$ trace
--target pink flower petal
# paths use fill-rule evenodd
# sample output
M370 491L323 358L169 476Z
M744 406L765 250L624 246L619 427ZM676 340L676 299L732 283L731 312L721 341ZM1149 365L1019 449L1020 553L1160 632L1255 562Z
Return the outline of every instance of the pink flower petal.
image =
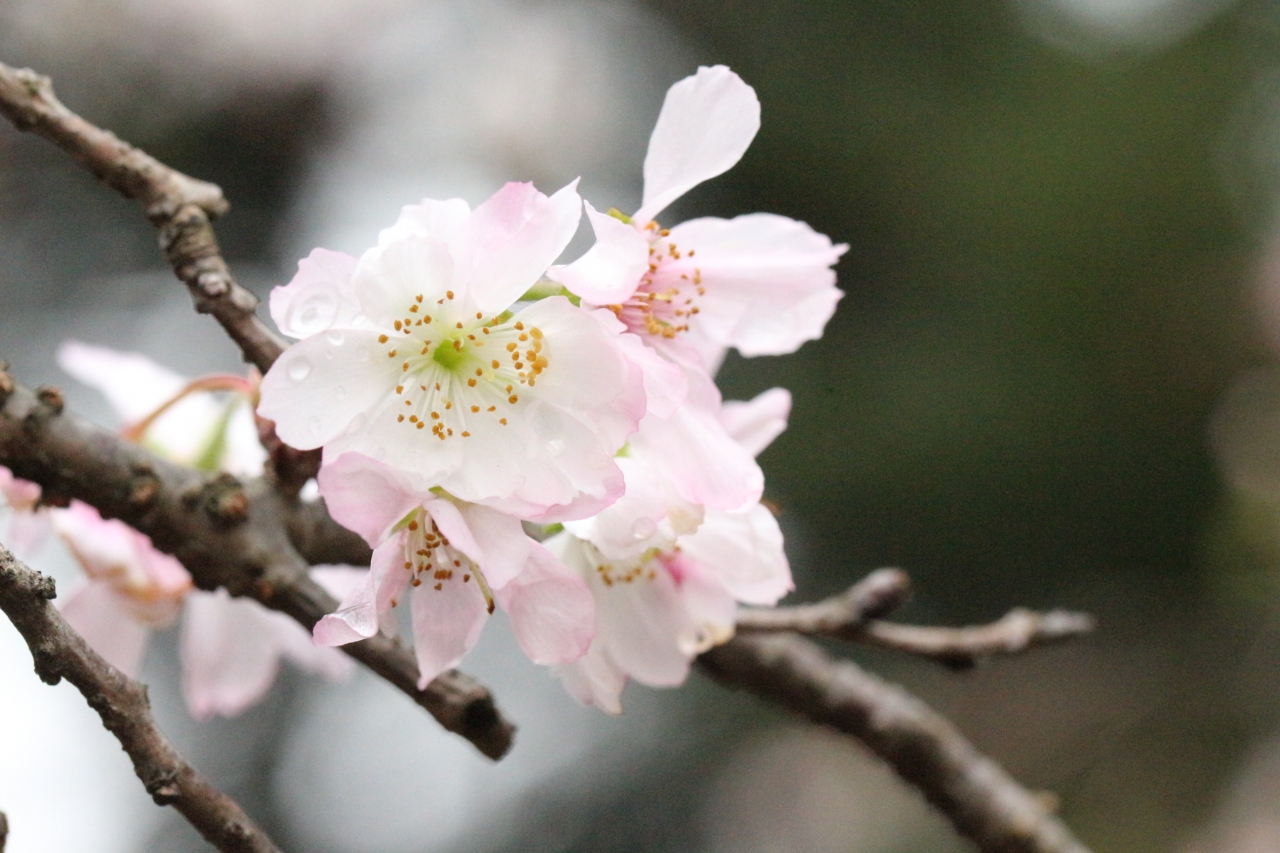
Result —
M546 277L563 285L571 292L594 305L620 304L631 297L648 267L648 242L642 233L633 226L610 215L598 212L591 204L585 203L586 212L596 237L595 243L583 256L570 264L551 268Z
M627 676L610 658L602 643L594 642L586 654L580 659L571 663L553 667L553 674L560 679L571 696L586 705L592 705L611 715L619 715L622 711L620 696L627 681Z
M460 238L461 250L469 265L463 278L477 307L486 313L497 313L507 308L541 277L568 244L578 226L581 201L577 194L575 181L550 198L537 191L531 183L509 183L473 211Z
M504 587L495 591L496 599L509 616L517 640L525 654L536 664L563 664L581 658L587 651L595 634L595 605L590 591L585 582L542 545L532 542L526 569Z
M361 583L352 585L342 598L336 611L321 618L313 630L314 643L324 646L337 646L371 637L378 633L383 615L391 610L390 600L399 598L408 582L407 572L400 568L403 560L403 541L401 535L395 535L374 550L369 571L365 573Z
M763 474L750 453L730 438L715 416L701 407L687 405L676 411L670 418L646 417L630 443L632 453L652 466L675 487L677 494L686 501L713 509L728 510L743 509L758 501L763 491Z
M279 656L272 640L271 614L256 602L245 599L233 599L224 589L211 593L196 591L188 595L180 642L180 652L183 663L183 691L191 715L200 721L216 715L235 716L259 701L271 686L279 669Z
M340 524L358 534L374 549L385 540L390 528L419 506L430 493L428 489L414 489L408 477L387 465L358 453L344 453L332 461L326 460L317 477L320 492L332 517Z
M72 593L61 603L60 610L69 623L100 656L131 678L139 675L150 632L148 628L133 617L129 603L112 589L109 583L98 581L89 581Z
M283 334L293 338L305 338L332 328L349 326L360 310L351 282L358 262L355 257L343 253L317 248L306 258L299 261L297 273L287 286L273 288L270 297L270 313L277 326Z
M519 519L486 507L473 504L461 504L456 509L481 549L481 556L476 562L480 565L490 586L496 590L501 589L524 570L530 559L530 549L534 544L525 533Z
M783 537L776 520L767 508L758 504L741 513L708 512L703 524L697 532L679 540L682 555L716 574L735 598L745 603L766 606L773 605L794 588L783 544Z
M424 688L436 677L446 670L455 667L476 642L488 617L488 606L476 582L464 583L456 577L439 584L441 588L436 589L434 584L426 582L412 590L410 597L415 650L420 671L419 688Z
M653 287L661 289L665 281L677 282L697 268L705 292L698 300L697 328L710 342L736 348L745 356L791 353L806 341L819 338L843 293L836 287L833 265L848 246L832 244L829 238L816 232L805 223L772 214L755 213L728 220L709 218L688 221L671 229L670 240L685 249L696 249L696 256L665 262L655 275Z
M658 120L651 136L644 166L644 192L642 208L633 216L638 225L644 226L677 198L699 183L723 173L736 164L752 141L760 125L760 105L753 89L726 66L699 67L697 73L674 84L668 91Z

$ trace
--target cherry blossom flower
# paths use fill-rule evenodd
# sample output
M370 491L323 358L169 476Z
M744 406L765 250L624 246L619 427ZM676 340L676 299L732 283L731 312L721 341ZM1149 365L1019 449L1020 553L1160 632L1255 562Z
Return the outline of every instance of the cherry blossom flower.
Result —
M613 459L646 410L640 371L625 357L610 327L561 296L519 303L570 240L581 213L574 182L549 198L527 184L510 183L472 212L463 200L428 201L404 209L399 220L359 259L319 249L301 263L295 280L271 295L272 316L285 334L302 339L286 351L263 379L259 414L274 421L281 439L300 449L324 446L327 459L353 451L406 472L461 499L527 518L582 517L610 504L622 491L622 475Z
M564 523L565 530L546 540L547 547L586 579L596 602L598 630L590 649L580 661L554 668L569 692L581 701L615 714L621 712L619 697L628 677L655 688L682 684L694 655L733 636L738 602L772 606L793 587L780 529L770 510L758 503L736 513L704 508L683 499L645 451L623 459L628 491L618 502L592 519ZM749 402L727 404L719 417L731 436L752 453L761 452L784 427L791 400L785 389L772 389Z
M394 634L393 609L408 598L422 688L443 671L456 666L476 641L496 602L506 611L522 649L537 664L558 664L575 660L585 653L594 634L594 605L584 581L526 535L518 519L484 506L468 503L418 487L408 475L361 454L347 453L324 465L319 476L320 489L333 518L365 538L374 551L365 582L343 599L337 611L322 618L313 632L319 644L338 645L373 636L380 629Z
M644 191L641 209L632 217L600 213L588 203L586 209L598 242L576 262L550 270L549 275L588 304L609 306L629 329L665 351L679 335L700 353L704 367L714 369L729 346L748 356L789 353L819 336L842 294L835 286L834 264L847 249L801 222L768 213L749 214L732 219L700 218L664 229L654 219L675 200L695 186L728 170L741 158L760 127L760 105L753 89L725 66L704 67L670 88L650 140L644 167Z
M334 678L347 676L352 665L345 656L314 645L307 631L288 617L246 599L232 599L225 591L205 592L194 588L189 574L176 559L155 549L148 537L119 521L103 519L94 508L75 500L65 509L49 510L55 528L88 577L60 606L67 619L103 657L129 675L138 674L151 632L172 627L181 615L180 651L183 664L183 693L190 711L195 718L237 715L260 700L273 682L283 658L306 670ZM80 381L101 391L127 424L123 433L171 459L206 470L249 476L261 475L265 454L258 441L250 403L251 383L242 376L214 376L190 381L140 355L69 341L58 350L59 365ZM311 575L337 597L344 596L361 573L348 567L314 567ZM218 400L214 391L232 391L232 400Z

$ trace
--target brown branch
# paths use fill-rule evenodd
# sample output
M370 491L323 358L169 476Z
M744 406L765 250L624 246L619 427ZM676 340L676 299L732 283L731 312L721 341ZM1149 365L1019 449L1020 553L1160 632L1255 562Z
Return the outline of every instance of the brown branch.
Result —
M292 547L285 528L296 504L260 479L243 485L228 475L213 476L175 465L74 414L63 412L61 396L53 389L43 389L37 394L15 384L7 373L0 372L0 462L18 476L40 484L51 502L75 498L94 506L106 517L119 518L149 536L158 549L176 556L203 590L224 587L233 594L252 597L267 606L287 613L309 630L322 615L335 609L338 603L308 577L308 565ZM499 758L510 748L515 728L500 715L488 690L464 674L450 670L420 691L416 686L419 671L411 651L388 638L377 637L341 648L402 690L448 729L468 739L490 758Z
M9 829L8 821L6 815L2 812L0 812L0 853L4 853L6 845Z
M186 762L159 730L151 714L146 688L107 663L71 628L50 601L55 595L54 582L19 563L4 547L0 545L0 606L25 640L33 656L36 672L45 683L55 685L64 677L79 690L129 756L140 780L157 805L172 805L217 849L231 853L279 853L278 849L232 799L221 792ZM7 824L0 815L0 851L7 834Z
M240 348L246 360L264 373L284 349L281 340L254 314L258 299L236 282L220 254L210 221L230 209L218 186L186 176L80 117L57 100L50 79L27 69L15 69L0 63L0 110L19 130L32 132L54 143L117 192L140 203L153 225L159 230L162 249L179 279L187 285L199 312L212 314Z
M858 639L869 620L887 615L905 603L910 595L910 579L901 569L885 568L876 570L841 594L816 603L767 609L744 609L738 614L737 627L740 632L784 631L827 636L839 639Z
M210 222L230 209L219 186L180 173L68 109L56 98L50 79L27 69L14 69L0 62L0 110L19 130L30 131L51 141L121 195L139 202L150 221L159 231L162 251L178 278L187 286L198 312L213 315L241 351L244 359L265 374L286 346L256 315L257 297L236 282L221 254ZM320 469L319 451L299 451L282 444L275 436L273 426L267 421L262 440L268 451L270 468L283 490L292 495Z
M763 610L744 610L739 614L737 629L743 633L790 632L860 642L928 658L957 669L968 668L987 658L1003 654L1017 654L1038 646L1065 641L1092 632L1096 621L1088 614L1059 610L1041 613L1017 607L995 622L984 625L955 628L909 625L886 622L880 619L905 602L909 594L909 579L898 569L882 569L872 573L844 593L816 603Z
M977 751L950 722L901 688L884 681L848 661L836 661L811 642L794 635L744 634L701 655L699 664L721 683L757 694L819 723L857 737L940 810L961 834L973 840L984 853L1089 853L1052 812L1048 798L1026 791L995 762Z
M873 620L865 625L857 639L878 646L932 659L952 668L966 669L991 656L1017 654L1035 647L1069 640L1091 632L1095 626L1095 619L1089 614L1059 610L1042 613L1016 607L996 622L984 625L955 628L907 625Z

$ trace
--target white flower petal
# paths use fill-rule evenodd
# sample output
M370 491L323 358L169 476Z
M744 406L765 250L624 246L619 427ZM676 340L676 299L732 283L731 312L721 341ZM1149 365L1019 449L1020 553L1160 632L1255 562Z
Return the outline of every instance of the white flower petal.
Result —
M298 271L289 284L272 290L269 303L271 316L282 333L293 338L304 338L331 328L350 326L360 309L351 283L359 260L344 253L318 248L298 263Z
M723 173L736 164L751 143L760 125L760 104L753 89L725 66L699 67L697 73L680 81L669 89L652 135L644 164L644 192L642 208L633 217L639 225L644 226L677 198L699 183Z
M399 376L399 364L388 358L375 332L360 330L331 330L295 343L279 357L262 381L259 414L275 422L278 436L288 445L301 449L317 448L338 437L354 420L385 399Z
M723 404L720 414L720 422L730 436L752 455L757 456L773 442L787 427L787 422L791 407L791 394L787 389L776 387L763 392L749 401L728 401Z
M193 591L187 598L179 651L183 662L183 692L192 716L199 720L217 715L234 717L259 701L270 687L279 669L279 656L272 640L271 614L256 602L245 599L233 599L223 589L212 593Z
M562 682L569 693L581 703L594 706L611 715L619 715L622 711L620 696L627 680L626 676L608 654L601 642L593 642L586 655L574 662L555 666L552 671Z
M458 238L471 211L466 201L455 198L446 200L424 199L420 204L404 206L396 223L379 233L378 246L385 246L409 236L428 237L443 243L450 244Z
M128 422L137 421L150 414L163 403L175 396L188 383L183 377L138 353L121 352L68 339L59 346L56 357L59 366L77 380L101 392L122 419Z
M382 544L392 526L418 507L429 491L414 489L403 474L385 464L358 453L344 453L332 461L326 460L317 477L320 490L330 514L338 523L358 534L374 549Z

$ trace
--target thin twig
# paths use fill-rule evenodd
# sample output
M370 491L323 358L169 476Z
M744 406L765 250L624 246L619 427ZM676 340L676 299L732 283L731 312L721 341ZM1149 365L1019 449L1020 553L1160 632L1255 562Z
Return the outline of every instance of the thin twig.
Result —
M0 853L4 853L9 831L9 826L7 818L4 812L0 812Z
M878 646L932 659L952 668L961 669L970 668L990 656L1018 654L1035 647L1062 642L1090 633L1095 628L1095 619L1089 614L1059 610L1042 613L1016 607L997 621L984 625L954 628L908 625L874 620L866 624L857 639Z
M0 462L19 477L39 483L52 503L76 497L99 510L105 517L121 519L150 537L157 548L178 558L201 589L225 588L234 595L247 596L290 615L309 630L322 615L335 609L338 603L308 577L308 566L289 542L286 526L295 504L261 479L242 484L228 475L209 475L171 463L70 412L64 412L60 393L48 387L36 393L15 384L8 374L0 371ZM499 758L510 749L515 728L499 714L488 690L461 672L447 671L422 690L417 689L418 669L412 653L395 641L381 636L344 646L343 650L401 689L451 731L465 737L491 758Z
M743 610L739 615L737 626L740 633L788 632L860 642L932 659L953 668L964 670L991 656L1017 654L1038 646L1070 640L1093 631L1096 621L1088 614L1059 610L1042 613L1017 607L995 622L984 625L955 628L909 625L882 621L882 617L904 603L909 594L909 579L898 569L883 569L873 572L844 593L816 603L763 610Z
M856 639L870 620L887 615L905 603L910 595L910 579L901 569L884 568L874 571L841 594L816 603L759 610L745 609L738 614L737 627L739 631L784 631L827 636L839 639Z
M795 635L744 634L703 654L698 661L719 682L760 695L812 720L857 737L917 789L984 853L1089 853L1052 812L1051 797L1035 795L1022 787L995 762L977 751L950 722L901 688L884 681L848 661L836 661L811 642Z
M20 130L29 131L52 141L117 192L140 203L151 222L159 231L163 250L178 277L188 286L199 312L212 314L239 346L246 360L265 372L283 349L282 341L255 316L257 298L235 281L219 251L210 221L230 209L218 186L192 178L167 166L72 112L56 98L50 79L28 69L16 69L0 63L0 111Z
M50 686L65 678L80 691L130 757L138 777L157 805L172 805L216 848L227 853L280 853L235 801L220 791L188 764L159 730L151 714L146 688L107 663L71 628L50 601L55 595L54 582L19 563L10 552L0 545L0 609L6 613L29 646L38 676ZM0 825L0 850L8 827Z

